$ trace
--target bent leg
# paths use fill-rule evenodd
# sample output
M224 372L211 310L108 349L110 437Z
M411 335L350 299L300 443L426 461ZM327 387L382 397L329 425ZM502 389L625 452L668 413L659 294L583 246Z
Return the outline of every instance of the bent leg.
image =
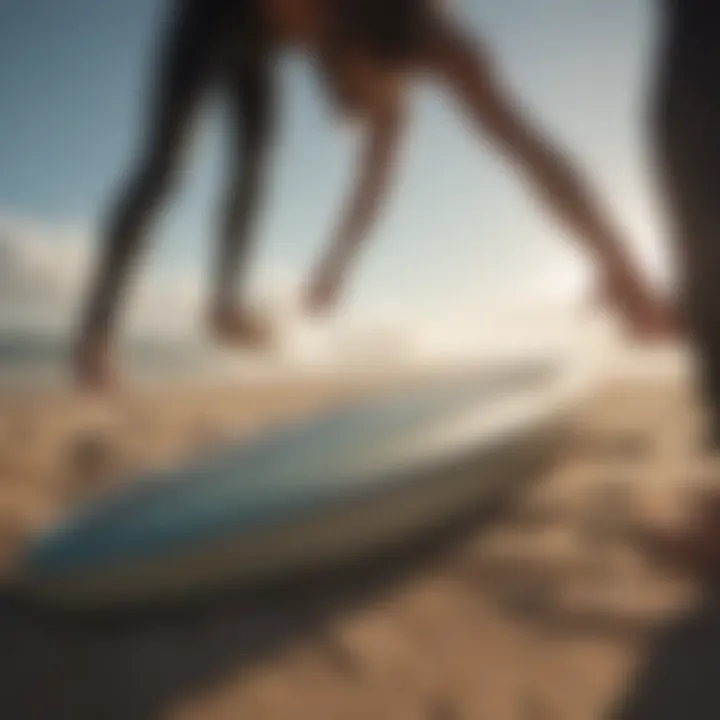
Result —
M581 176L566 158L529 120L513 98L509 97L493 68L491 60L475 42L465 38L459 30L442 21L438 26L425 52L425 64L449 87L481 131L486 135L517 164L546 204L579 238L600 265L606 290L637 332L644 334L663 334L670 329L670 322L660 305L654 301L630 258L627 244L608 220L604 211Z
M256 45L256 52L243 60L228 84L231 116L236 144L227 192L221 217L221 225L210 320L213 331L218 339L231 343L260 346L266 346L270 340L270 329L238 301L236 287L238 276L243 276L248 261L254 227L259 213L273 122L273 91L270 49Z
M80 380L90 384L104 384L108 379L109 344L114 328L118 307L131 267L144 239L151 217L169 188L189 124L210 74L212 62L208 22L200 23L188 13L177 17L171 29L170 42L166 45L150 125L150 132L138 169L130 180L110 221L105 242L90 292L83 320L78 360Z
M260 57L238 70L230 87L230 107L236 142L226 196L221 218L220 245L216 270L214 306L220 308L232 307L235 303L236 279L242 274L250 249L252 234L260 205L273 119L272 90L267 57Z

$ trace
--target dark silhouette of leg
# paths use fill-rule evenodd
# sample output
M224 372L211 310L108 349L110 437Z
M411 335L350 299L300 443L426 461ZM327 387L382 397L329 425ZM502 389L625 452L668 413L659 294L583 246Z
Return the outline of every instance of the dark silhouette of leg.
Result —
M132 266L144 239L151 218L170 189L189 126L214 67L215 48L211 19L201 13L189 11L193 4L180 3L180 8L171 26L169 40L164 48L161 69L147 141L137 169L131 178L110 221L105 242L93 282L82 327L77 362L80 382L92 385L103 385L111 380L110 354L109 345L114 329L120 299Z
M716 450L720 450L720 138L717 130L720 120L720 51L707 33L718 34L711 30L678 25L670 27L661 75L655 122L658 165L663 200L668 213L679 270L681 302L699 362L702 395L710 413L709 437ZM711 11L706 23L709 27L718 11Z
M663 206L667 211L679 275L680 302L692 345L698 361L700 399L708 410L707 449L716 454L720 449L720 137L717 130L720 125L720 14L714 3L684 3L679 1L672 6L668 3L662 61L658 78L659 90L654 109L654 136L659 180ZM677 567L717 578L720 573L720 496L714 491L702 497L687 527L671 531L647 529L645 539L650 550Z
M260 205L273 122L273 92L269 52L260 52L253 60L242 64L228 83L230 109L236 143L226 198L221 215L220 243L215 274L214 295L212 299L211 323L216 334L223 340L263 345L268 340L266 328L243 307L241 298L236 297L238 279L242 280L251 248L251 240Z
M674 330L671 316L646 286L631 258L628 245L611 223L585 180L572 164L528 118L512 97L508 95L494 70L492 61L475 41L465 38L460 30L443 21L438 21L437 29L429 41L425 56L426 65L448 87L483 135L487 137L516 164L549 209L583 242L600 269L604 293L628 321L633 331L641 335L662 336Z

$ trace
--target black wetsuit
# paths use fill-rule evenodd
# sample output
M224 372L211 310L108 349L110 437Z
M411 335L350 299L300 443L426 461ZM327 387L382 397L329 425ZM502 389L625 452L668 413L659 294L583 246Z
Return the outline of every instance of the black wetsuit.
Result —
M671 218L677 256L681 271L681 293L687 320L701 365L705 397L712 415L712 442L720 450L720 4L715 0L664 0L665 19L662 57L655 117L661 177Z

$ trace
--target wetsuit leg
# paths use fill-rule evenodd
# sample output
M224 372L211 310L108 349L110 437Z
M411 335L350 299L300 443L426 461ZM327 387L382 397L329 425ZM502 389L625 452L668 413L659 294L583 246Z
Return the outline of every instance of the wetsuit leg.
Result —
M169 33L161 49L161 66L149 126L149 132L138 167L127 185L109 225L106 241L94 281L82 330L85 339L102 340L111 334L118 303L133 259L137 255L151 216L170 187L189 125L203 93L210 83L219 60L218 29L221 25L224 3L217 0L179 0L169 27Z
M232 166L221 221L220 249L216 273L216 291L215 306L219 309L233 308L237 275L241 273L247 260L253 225L259 210L273 123L273 90L270 48L257 43L255 56L241 61L226 83L231 121L236 144L234 148Z
M715 43L701 45L695 40L671 37L668 43L660 80L660 89L656 111L656 138L658 149L660 177L669 214L675 249L681 274L680 283L681 301L700 365L701 390L710 414L710 439L715 449L720 451L720 133L720 54Z

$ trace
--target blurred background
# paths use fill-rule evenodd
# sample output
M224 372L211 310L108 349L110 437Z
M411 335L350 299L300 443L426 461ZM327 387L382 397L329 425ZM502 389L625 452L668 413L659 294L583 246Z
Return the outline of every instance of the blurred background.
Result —
M333 114L306 58L290 54L282 66L281 118L268 199L255 246L249 295L270 308L286 326L284 357L298 363L346 361L357 345L374 345L389 356L444 352L477 353L520 338L548 344L588 331L585 306L592 290L586 261L543 209L528 199L516 173L489 147L482 147L440 89L418 80L413 89L410 139L405 145L398 183L351 286L342 314L320 328L299 320L294 306L300 287L323 246L353 179L357 135ZM118 5L91 0L21 3L3 3L1 92L3 104L0 156L4 170L0 183L0 251L2 255L2 364L17 362L18 345L26 368L30 357L46 353L77 323L77 308L100 227L121 182L137 157L151 89L148 72L157 56L156 43L166 9L163 3L134 0ZM670 277L644 134L656 28L654 8L642 0L614 4L557 2L547 5L515 0L509 3L457 2L456 12L489 45L506 80L530 112L581 161L655 278L666 283ZM221 107L208 104L191 150L176 202L169 204L133 290L126 327L134 343L157 346L173 340L176 362L179 340L198 361L198 314L203 312L215 246L215 218L227 169L228 136Z
M627 345L614 322L593 306L594 278L587 262L490 145L481 146L440 90L420 80L413 87L410 137L405 144L397 185L338 314L320 321L302 317L297 301L351 182L359 135L334 115L306 58L291 54L282 62L282 119L273 156L270 192L256 239L248 294L280 327L281 346L271 353L223 352L206 340L203 327L215 242L215 217L227 168L226 121L219 105L207 105L177 196L163 214L125 310L123 351L131 368L127 390L108 399L79 395L70 386L68 358L88 275L110 203L137 154L151 88L148 81L167 4L158 0L0 0L0 569L9 574L27 537L83 500L139 471L180 461L199 450L405 381L417 370L498 363L539 354L574 358L592 368L592 392L573 411L572 427L555 462L509 504L439 548L334 580L293 587L260 602L246 600L110 626L56 625L0 600L0 714L9 718L230 718L571 720L602 718L629 696L627 718L717 718L709 630L718 626L713 598L697 609L698 581L670 573L644 556L632 533L637 521L677 519L697 491L714 483L715 471L697 449L702 417L693 394L691 358L681 346L641 350ZM508 84L531 112L583 165L653 280L667 290L674 280L646 134L658 35L656 7L649 1L456 0L453 11L488 44Z

